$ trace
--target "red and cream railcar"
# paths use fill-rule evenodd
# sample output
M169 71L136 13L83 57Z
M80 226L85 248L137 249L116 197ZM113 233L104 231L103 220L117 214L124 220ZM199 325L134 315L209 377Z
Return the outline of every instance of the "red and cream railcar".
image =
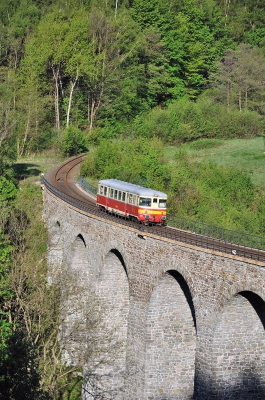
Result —
M163 224L166 220L166 206L167 196L165 193L133 184L114 179L99 180L96 205L101 208L110 212L146 223L152 223Z

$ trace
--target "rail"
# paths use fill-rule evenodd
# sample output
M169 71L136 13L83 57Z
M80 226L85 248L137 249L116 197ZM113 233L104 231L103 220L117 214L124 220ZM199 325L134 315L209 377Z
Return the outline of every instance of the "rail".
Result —
M265 238L261 236L254 235L242 232L231 230L224 228L201 222L184 217L169 214L167 217L167 225L181 230L188 231L207 237L218 239L227 243L231 243L242 246L256 249L265 250ZM79 176L79 182L80 186L86 191L96 197L97 188L86 182L82 176Z
M188 224L188 218L185 222L183 218L173 220L181 227L173 229L160 227L155 226L147 227L139 223L138 224L123 217L114 217L106 212L104 213L95 206L89 206L87 202L79 200L74 197L64 193L53 186L43 177L42 182L47 188L52 193L57 197L78 209L87 213L113 222L119 220L119 224L129 226L137 230L139 238L145 239L145 234L148 233L176 241L203 248L234 255L257 261L265 262L265 253L263 249L253 248L241 244L236 244L231 242L227 242L221 234L218 239L203 235L202 232L196 233L194 229L200 230L203 225L195 225L196 221L193 221L194 224ZM234 231L234 237L236 237L235 233L239 233ZM184 227L188 230L183 230Z
M178 216L174 216L168 215L167 222L168 226L176 227L179 229L187 230L201 235L222 240L228 243L231 243L247 247L263 250L265 250L265 239L264 237L236 231L204 223L198 221L183 217Z
M89 183L86 181L85 180L81 175L78 180L78 182L83 189L90 194L94 196L96 196L97 192L97 188L93 186Z

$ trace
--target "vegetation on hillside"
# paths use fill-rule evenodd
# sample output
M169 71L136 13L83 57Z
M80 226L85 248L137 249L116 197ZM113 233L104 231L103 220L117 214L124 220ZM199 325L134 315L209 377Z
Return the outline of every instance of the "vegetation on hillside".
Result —
M218 149L227 140L247 140L264 137L265 51L265 15L263 3L251 0L231 2L216 0L78 0L6 0L0 4L0 260L0 293L1 299L0 334L0 398L37 398L71 398L71 393L80 382L79 371L70 371L55 358L45 350L51 333L55 334L58 327L58 306L56 287L47 287L44 277L46 273L45 252L46 235L41 218L41 198L34 186L20 186L14 165L17 159L31 154L53 150L60 156L70 156L84 152L89 152L81 170L92 179L116 178L160 189L169 193L169 212L229 228L261 235L265 234L265 191L259 180L254 182L248 169L215 159L216 163L209 160L209 149ZM261 163L264 159L264 149L261 145L259 150L238 151L242 157L248 158L250 153ZM32 201L33 197L35 210L32 218ZM49 349L54 347L59 351L55 340ZM19 383L13 378L19 374Z

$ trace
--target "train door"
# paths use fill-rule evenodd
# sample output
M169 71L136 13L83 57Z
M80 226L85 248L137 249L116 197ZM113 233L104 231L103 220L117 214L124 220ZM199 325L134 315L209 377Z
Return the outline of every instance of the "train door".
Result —
M129 212L128 207L128 195L129 195L128 193L123 191L122 194L122 200L124 203L124 215L127 216Z
M124 192L121 190L119 190L118 194L119 208L121 212L121 213L125 215L126 213L126 206L125 202L126 196L126 192Z

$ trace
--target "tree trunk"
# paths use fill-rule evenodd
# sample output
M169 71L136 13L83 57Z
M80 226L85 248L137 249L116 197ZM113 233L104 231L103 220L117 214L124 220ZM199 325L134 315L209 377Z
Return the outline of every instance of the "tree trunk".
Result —
M118 4L118 0L116 0L115 3L115 19L117 16Z
M93 130L93 125L96 111L95 108L95 100L92 100L90 108L89 119L90 124L89 127L89 131L91 134L92 128Z
M78 79L78 71L74 80L75 81L71 81L71 85L70 89L69 100L67 110L66 127L68 127L69 126L70 114L71 107L73 94L74 89Z
M24 137L21 150L18 153L20 158L23 155L25 147L26 142L28 137L30 122L30 111L29 109L28 115L26 128Z
M55 127L58 131L60 128L60 121L59 102L59 66L56 66L56 67L52 65L53 76L55 85L54 97L55 107Z
M227 82L227 86L226 84L227 88L227 109L231 108L230 107L230 82Z
M225 8L224 10L225 14L225 27L226 27L228 19L229 8L230 4L230 0L225 0L224 4Z
M242 109L242 96L241 89L238 94L238 98L239 110L241 113Z
M248 90L246 90L245 93L245 109L249 108L248 107Z

